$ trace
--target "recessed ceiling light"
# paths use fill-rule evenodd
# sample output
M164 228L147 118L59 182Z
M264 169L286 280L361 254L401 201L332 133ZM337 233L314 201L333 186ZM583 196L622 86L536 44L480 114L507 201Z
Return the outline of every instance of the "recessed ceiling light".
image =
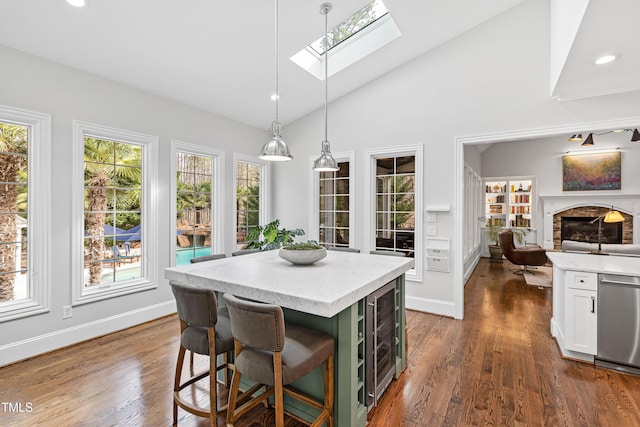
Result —
M279 99L279 95L275 94L272 94L270 98L273 101L277 101L275 100Z
M595 61L595 64L600 65L606 64L611 62L615 60L617 56L613 55L606 55L599 58Z
M66 2L75 7L83 7L87 5L88 1L86 0L66 0L68 1Z

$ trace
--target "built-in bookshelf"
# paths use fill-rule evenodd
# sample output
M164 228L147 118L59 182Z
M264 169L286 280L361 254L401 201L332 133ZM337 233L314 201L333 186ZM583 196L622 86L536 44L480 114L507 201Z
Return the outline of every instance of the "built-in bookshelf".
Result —
M484 180L485 196L485 211L486 225L494 225L504 227L515 227L530 228L534 227L535 177L506 177L504 178L488 178Z

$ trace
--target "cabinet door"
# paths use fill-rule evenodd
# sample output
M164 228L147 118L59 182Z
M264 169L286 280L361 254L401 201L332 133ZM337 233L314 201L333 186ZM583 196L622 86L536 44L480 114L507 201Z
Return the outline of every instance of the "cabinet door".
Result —
M597 349L597 291L570 288L566 288L565 322L566 326L565 337L565 345L566 349L583 353L596 355Z

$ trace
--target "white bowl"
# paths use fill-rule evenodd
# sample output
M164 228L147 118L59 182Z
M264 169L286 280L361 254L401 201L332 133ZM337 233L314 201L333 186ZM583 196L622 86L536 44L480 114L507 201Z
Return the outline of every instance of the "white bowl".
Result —
M327 253L326 248L323 247L319 249L303 250L290 250L282 248L279 251L279 256L284 259L294 264L299 265L307 265L312 264L326 257Z

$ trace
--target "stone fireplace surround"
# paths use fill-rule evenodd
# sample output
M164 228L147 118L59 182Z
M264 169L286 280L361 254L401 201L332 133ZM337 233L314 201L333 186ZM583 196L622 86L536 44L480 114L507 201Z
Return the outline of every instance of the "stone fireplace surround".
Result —
M633 233L633 229L640 230L640 195L601 194L595 195L583 195L540 196L543 214L542 247L548 250L560 250L560 214L568 216L599 216L612 208L621 212L625 218L623 225L623 243L629 243L640 244L640 232Z

